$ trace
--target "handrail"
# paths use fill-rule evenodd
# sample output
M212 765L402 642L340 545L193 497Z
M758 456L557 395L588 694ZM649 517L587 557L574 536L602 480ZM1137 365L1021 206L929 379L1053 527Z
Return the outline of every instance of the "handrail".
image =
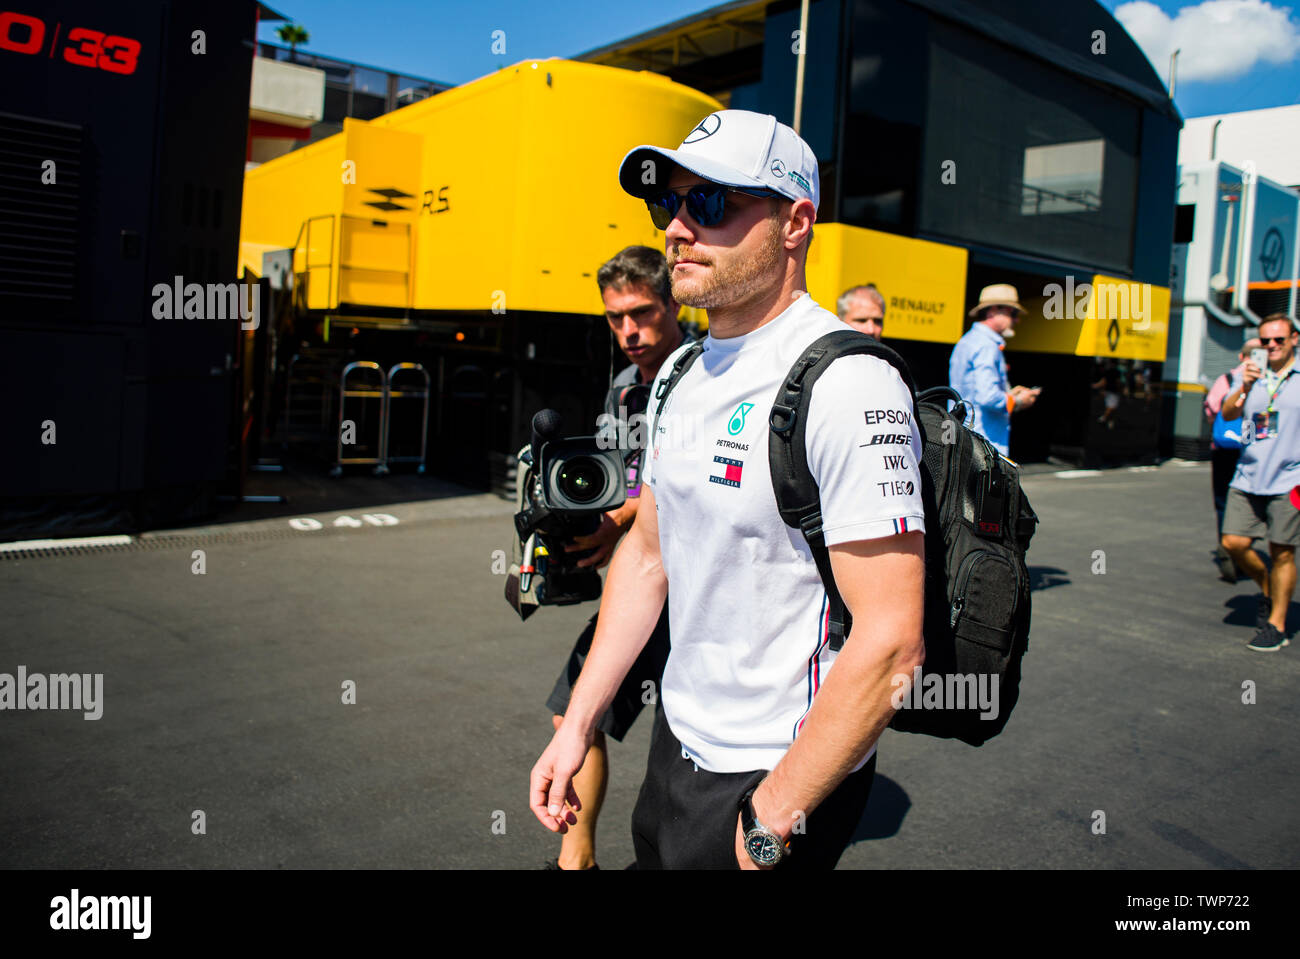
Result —
M1257 328L1265 321L1250 308L1248 301L1248 285L1249 281L1248 268L1247 247L1253 239L1255 212L1258 197L1257 184L1258 174L1249 161L1242 173L1242 213L1239 223L1239 236L1235 269L1235 285L1233 291L1233 306L1244 318L1250 320Z
M1297 305L1297 286L1300 286L1300 208L1298 206L1296 220L1296 234L1293 246L1293 261L1291 287L1288 309L1288 315L1292 322L1293 326L1300 325L1300 317L1297 317L1296 309Z
M1203 308L1224 325L1232 327L1240 327L1245 325L1245 321L1242 317L1233 315L1225 312L1220 308L1207 300L1199 301L1186 299L1171 303L1171 309L1175 309L1187 307L1199 307Z

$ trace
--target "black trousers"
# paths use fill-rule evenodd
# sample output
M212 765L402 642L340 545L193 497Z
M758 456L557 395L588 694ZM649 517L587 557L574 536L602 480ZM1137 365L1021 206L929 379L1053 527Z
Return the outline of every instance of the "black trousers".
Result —
M1215 509L1218 519L1218 528L1221 532L1224 512L1229 485L1235 472L1241 453L1240 449L1216 449L1211 450L1212 486Z
M633 814L632 829L638 869L738 869L735 846L740 797L753 785L762 780L768 770L733 773L714 773L699 769L682 755L682 746L672 732L659 705L656 714L645 779ZM850 841L866 807L877 763L874 755L864 767L849 776L806 820L804 833L792 837L790 855L777 869L786 870L832 870Z

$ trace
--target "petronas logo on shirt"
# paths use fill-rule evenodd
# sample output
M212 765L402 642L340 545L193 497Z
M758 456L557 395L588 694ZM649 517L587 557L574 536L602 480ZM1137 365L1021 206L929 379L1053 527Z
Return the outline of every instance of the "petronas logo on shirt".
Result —
M728 423L728 432L730 436L735 436L742 432L744 428L746 414L753 409L754 404L742 402L738 406L732 415Z

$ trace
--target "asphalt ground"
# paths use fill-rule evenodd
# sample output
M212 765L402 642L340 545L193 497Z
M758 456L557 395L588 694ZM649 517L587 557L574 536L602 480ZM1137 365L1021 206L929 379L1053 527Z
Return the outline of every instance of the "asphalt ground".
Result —
M139 537L127 546L37 555L0 551L0 673L103 673L103 717L91 722L73 710L0 712L0 868L538 868L559 846L527 810L527 774L552 732L544 701L592 607L545 608L523 624L502 598L503 577L493 572L493 552L510 549L510 503L441 487L435 499L349 505L348 511L275 516ZM1300 715L1300 641L1272 655L1249 651L1255 587L1217 580L1208 465L1170 461L1157 468L1029 475L1023 484L1043 522L1027 557L1034 576L1034 616L1020 700L1003 735L980 748L886 731L870 805L840 868L1224 869L1296 867L1300 862L1300 778L1294 737ZM629 823L651 732L646 714L622 744L611 743L611 781L599 831L599 858L607 869L633 860ZM355 704L342 702L348 681L355 683Z

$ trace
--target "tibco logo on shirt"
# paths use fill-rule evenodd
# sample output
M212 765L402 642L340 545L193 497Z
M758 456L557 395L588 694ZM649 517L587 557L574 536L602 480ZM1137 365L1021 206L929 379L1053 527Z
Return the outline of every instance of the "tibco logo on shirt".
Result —
M880 488L882 496L887 496L904 495L911 496L915 490L914 483L910 481L886 481L875 484Z

